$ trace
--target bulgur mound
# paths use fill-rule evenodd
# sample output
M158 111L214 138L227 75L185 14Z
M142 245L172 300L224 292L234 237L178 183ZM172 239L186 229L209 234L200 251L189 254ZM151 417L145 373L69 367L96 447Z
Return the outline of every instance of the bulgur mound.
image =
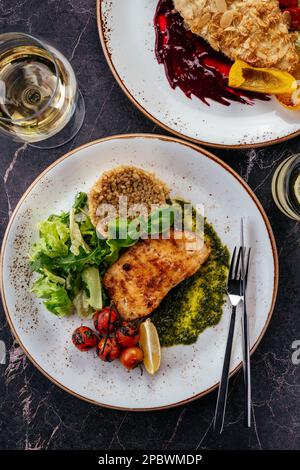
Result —
M152 205L160 206L166 203L170 191L166 184L157 178L154 174L133 166L120 166L111 170L104 172L92 188L88 196L90 217L93 224L96 226L100 220L97 210L101 204L112 204L118 211L119 207L119 196L127 196L127 200L128 208L134 204L145 204L149 213Z

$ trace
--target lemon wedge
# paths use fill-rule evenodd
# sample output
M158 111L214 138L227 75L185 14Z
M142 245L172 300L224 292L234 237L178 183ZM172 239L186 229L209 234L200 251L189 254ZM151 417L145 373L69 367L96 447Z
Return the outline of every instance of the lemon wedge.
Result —
M230 69L229 78L229 86L255 92L278 95L277 94L291 94L297 90L297 81L292 75L287 72L276 69L266 68L258 68L250 66L245 62L240 60L236 60Z
M140 337L139 344L144 354L144 364L145 368L149 374L153 375L157 372L160 367L161 361L161 348L158 334L155 325L148 319L140 325Z

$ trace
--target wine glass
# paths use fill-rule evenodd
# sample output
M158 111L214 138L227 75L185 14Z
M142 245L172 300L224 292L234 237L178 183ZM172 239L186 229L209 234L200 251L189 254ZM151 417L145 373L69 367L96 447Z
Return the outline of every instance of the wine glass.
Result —
M17 141L26 142L33 146L40 148L53 148L61 146L73 139L80 129L83 123L85 114L85 106L83 97L78 87L76 78L72 67L68 60L57 50L39 39L24 33L12 32L0 35L0 131Z
M279 165L274 173L272 181L272 192L273 198L277 206L286 216L299 222L300 220L300 153L295 155L291 155L287 158Z

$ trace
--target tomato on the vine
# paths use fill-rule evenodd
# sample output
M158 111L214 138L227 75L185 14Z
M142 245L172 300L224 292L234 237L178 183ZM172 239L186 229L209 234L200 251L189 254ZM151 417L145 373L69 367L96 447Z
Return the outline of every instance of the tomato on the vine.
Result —
M123 347L131 347L137 345L139 341L140 336L139 331L135 325L131 323L125 322L123 322L116 332L116 338L118 343Z
M135 368L140 364L143 362L144 355L142 350L140 347L134 346L136 347L132 347L124 349L121 354L120 359L121 362L124 367L130 370Z
M115 339L116 338L112 338L108 337L109 338L102 338L98 344L97 347L97 354L99 358L103 361L107 362L111 362L118 358L120 354L120 349Z
M102 335L107 335L108 333L112 333L116 328L119 322L119 319L118 314L114 307L105 307L100 311L96 311L93 317L94 325L96 330Z
M82 327L79 327L73 332L72 337L72 341L76 348L80 350L81 351L87 351L93 348L97 344L99 340L97 336L90 328L85 326L80 326Z

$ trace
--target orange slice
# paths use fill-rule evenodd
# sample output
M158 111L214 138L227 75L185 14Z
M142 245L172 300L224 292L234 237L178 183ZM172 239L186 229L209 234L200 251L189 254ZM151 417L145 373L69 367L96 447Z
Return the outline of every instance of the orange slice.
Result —
M300 81L297 81L298 87L296 91L295 91L291 94L287 94L277 95L276 97L280 104L289 110L298 111L300 110Z
M297 90L297 83L295 78L287 72L275 69L252 67L245 62L240 60L235 61L230 70L229 77L229 86L255 92L275 95L282 94L290 95Z

